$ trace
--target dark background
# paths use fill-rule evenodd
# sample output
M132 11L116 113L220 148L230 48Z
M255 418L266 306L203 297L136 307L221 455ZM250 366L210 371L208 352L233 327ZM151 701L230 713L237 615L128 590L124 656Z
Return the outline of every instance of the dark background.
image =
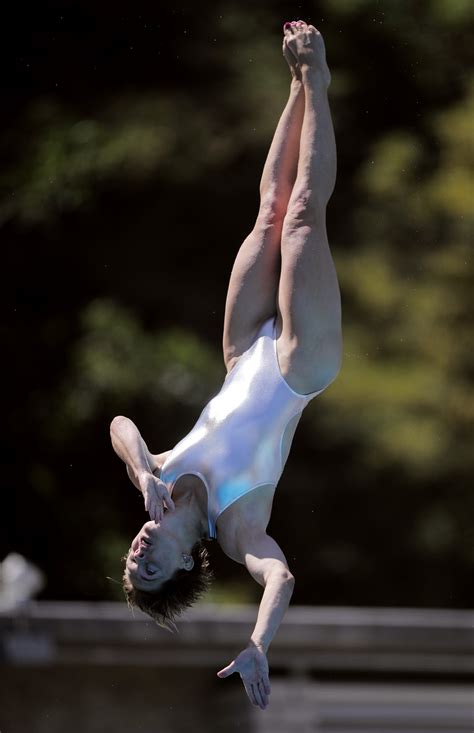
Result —
M121 589L106 576L121 577L120 559L145 517L141 500L109 444L109 422L118 413L134 419L153 453L170 449L192 426L208 398L217 392L225 375L221 344L226 289L234 258L258 211L258 184L271 137L287 98L290 74L281 53L282 23L301 17L322 30L333 80L329 91L338 145L338 182L328 210L328 229L343 300L344 364L338 379L305 410L275 501L269 531L282 546L296 579L294 604L463 607L471 605L474 558L472 429L474 422L472 323L474 308L472 233L472 130L474 90L472 71L473 21L470 3L459 0L403 1L336 0L294 4L274 0L264 3L108 3L44 4L40 11L19 10L4 19L0 207L3 261L2 332L4 377L1 559L10 551L20 552L44 571L47 580L42 599L112 599L121 597ZM261 589L213 543L209 545L218 578L208 599L258 601Z

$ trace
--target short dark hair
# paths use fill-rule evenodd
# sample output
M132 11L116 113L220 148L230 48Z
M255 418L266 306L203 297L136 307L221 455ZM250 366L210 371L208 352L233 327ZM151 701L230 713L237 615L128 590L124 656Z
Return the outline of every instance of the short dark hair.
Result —
M201 542L197 542L191 552L194 562L192 570L178 569L171 578L164 582L159 590L152 592L142 591L135 588L128 577L125 570L123 577L123 588L129 607L136 607L148 614L162 627L172 632L177 629L175 622L176 618L187 608L192 606L209 588L214 576L209 563L209 553ZM127 554L123 559L127 558Z

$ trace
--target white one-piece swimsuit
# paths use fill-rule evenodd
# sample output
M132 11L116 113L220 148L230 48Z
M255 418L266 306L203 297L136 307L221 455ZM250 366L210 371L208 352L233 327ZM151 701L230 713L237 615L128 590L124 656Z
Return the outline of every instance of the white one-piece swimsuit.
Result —
M284 467L281 450L283 437L288 424L296 415L301 414L308 402L324 390L300 395L290 387L280 372L276 346L276 316L264 322L254 342L227 375L220 392L208 402L191 431L175 446L161 469L161 478L171 493L178 478L186 474L197 475L207 487L209 537L214 540L217 536L216 522L222 512L240 498L263 484L277 485Z

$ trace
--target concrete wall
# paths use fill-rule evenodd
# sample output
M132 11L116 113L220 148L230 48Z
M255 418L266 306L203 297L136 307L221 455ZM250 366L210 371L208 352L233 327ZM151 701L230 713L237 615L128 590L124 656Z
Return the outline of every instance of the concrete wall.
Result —
M126 733L136 731L147 733L227 732L264 733L406 733L471 733L474 721L472 676L474 672L473 615L467 612L402 609L329 609L291 608L271 647L269 655L272 689L270 707L263 712L249 703L238 675L219 681L215 671L226 665L248 640L257 608L201 606L189 612L176 637L158 628L139 612L133 617L124 604L59 604L33 603L18 613L0 615L1 662L0 733Z

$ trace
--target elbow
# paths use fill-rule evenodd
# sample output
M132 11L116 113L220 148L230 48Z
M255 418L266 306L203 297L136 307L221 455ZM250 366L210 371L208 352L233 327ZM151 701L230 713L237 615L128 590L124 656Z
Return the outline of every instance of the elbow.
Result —
M289 570L285 571L284 570L280 570L272 575L272 579L279 584L287 587L292 590L294 586L295 582L295 578Z
M294 592L295 580L294 576L290 572L283 577L282 583L282 588L285 596L286 596L289 602Z

